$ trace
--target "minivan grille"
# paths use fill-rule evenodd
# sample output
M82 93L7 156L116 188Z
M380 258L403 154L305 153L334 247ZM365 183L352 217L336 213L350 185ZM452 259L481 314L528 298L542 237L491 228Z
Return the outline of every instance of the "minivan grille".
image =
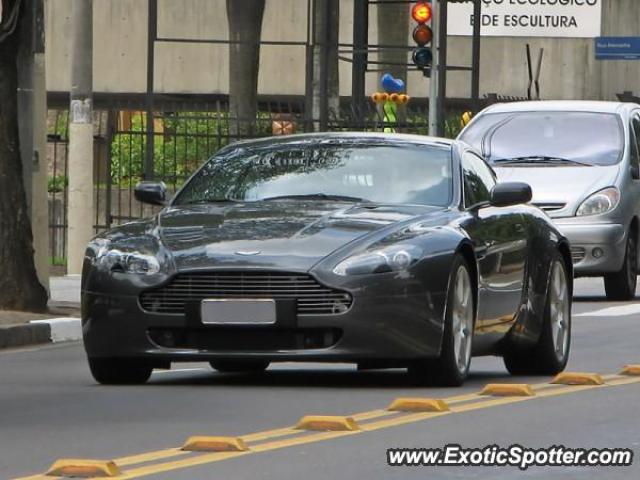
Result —
M573 263L576 264L580 262L585 258L586 254L586 252L584 248L580 247L571 247L571 251L572 259Z
M186 302L200 301L211 298L251 298L296 299L298 315L323 315L344 313L351 307L352 298L349 293L329 288L320 284L311 275L279 272L208 272L179 273L169 284L159 288L143 292L140 297L140 302L143 309L152 313L171 314L184 314Z
M565 203L534 203L534 205L543 210L547 212L562 210L566 205Z

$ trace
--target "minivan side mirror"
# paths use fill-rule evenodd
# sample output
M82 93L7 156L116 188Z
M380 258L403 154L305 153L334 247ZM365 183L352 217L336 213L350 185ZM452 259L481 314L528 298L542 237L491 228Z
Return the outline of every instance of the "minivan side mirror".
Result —
M504 182L495 185L491 192L490 201L490 206L503 207L527 203L531 201L532 197L532 192L531 188L528 184L521 182Z
M134 192L135 199L143 203L162 206L166 205L166 186L164 182L142 181L136 185Z

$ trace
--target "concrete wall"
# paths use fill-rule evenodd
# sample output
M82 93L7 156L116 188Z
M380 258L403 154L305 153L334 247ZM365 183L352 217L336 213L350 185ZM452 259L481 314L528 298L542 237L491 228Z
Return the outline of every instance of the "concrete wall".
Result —
M524 38L495 38L484 38L482 49L481 93L497 92L502 94L521 96L526 95L527 79L525 44L530 43L536 56L539 48L545 49L541 80L543 98L581 99L610 99L623 90L640 91L640 61L595 61L594 39ZM94 0L94 85L97 92L143 92L146 87L147 0ZM157 42L156 47L155 88L158 93L226 93L228 89L228 46L222 45ZM224 0L158 0L158 33L160 37L216 38L225 39L228 35ZM305 47L262 46L259 90L261 94L304 94L305 66ZM49 91L65 91L69 89L69 47L68 43L70 0L46 0L47 50L47 86ZM267 0L262 39L269 40L305 41L307 0ZM640 35L640 0L603 0L603 35ZM469 64L471 52L470 39L466 37L452 37L449 46L449 63L460 65ZM448 95L455 97L468 97L470 85L469 73L453 72L449 74ZM351 43L353 0L340 0L341 14L340 41ZM410 95L426 96L429 81L417 73L411 73L408 82ZM351 90L350 63L340 62L340 87L342 95L349 95ZM370 43L376 42L376 7L370 7ZM373 92L376 88L376 74L370 73L367 79L367 90Z

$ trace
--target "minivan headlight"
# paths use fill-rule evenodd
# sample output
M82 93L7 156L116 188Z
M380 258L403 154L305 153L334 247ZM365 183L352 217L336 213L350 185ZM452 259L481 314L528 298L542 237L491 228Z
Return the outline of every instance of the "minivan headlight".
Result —
M582 216L597 215L606 213L616 208L620 200L620 193L618 189L614 187L609 187L593 194L583 201L576 212L576 216Z
M395 245L388 247L370 251L355 255L346 259L341 262L334 268L333 272L338 275L344 276L391 272L405 270L418 261L421 255L421 249L413 245Z

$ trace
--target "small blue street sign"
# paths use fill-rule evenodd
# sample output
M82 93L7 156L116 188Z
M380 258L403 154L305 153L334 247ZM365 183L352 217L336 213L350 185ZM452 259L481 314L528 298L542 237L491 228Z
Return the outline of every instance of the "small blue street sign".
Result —
M640 37L600 37L595 39L596 60L640 60Z

